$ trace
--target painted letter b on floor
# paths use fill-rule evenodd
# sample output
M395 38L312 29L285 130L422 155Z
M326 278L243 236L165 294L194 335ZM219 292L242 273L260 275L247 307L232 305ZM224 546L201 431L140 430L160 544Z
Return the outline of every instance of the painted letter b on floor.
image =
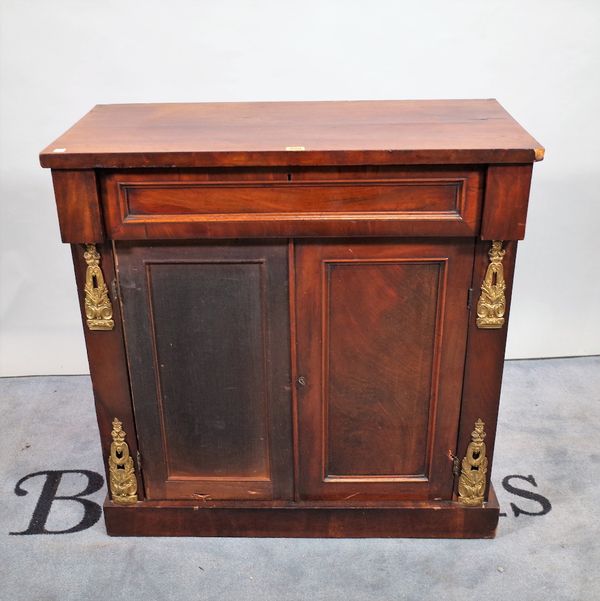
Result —
M49 470L29 474L19 480L15 487L15 494L22 497L30 493L21 486L29 479L39 476L45 476L46 479L35 508L28 528L21 532L10 532L13 535L48 534L64 534L78 532L91 527L100 519L102 512L101 506L86 497L98 491L103 485L104 481L101 475L95 472L87 470ZM79 523L67 529L61 530L46 530L46 525L53 503L58 500L63 501L77 502L83 506L84 514ZM83 491L70 495L57 495L59 485L64 474L72 474L81 474L87 478L87 485Z

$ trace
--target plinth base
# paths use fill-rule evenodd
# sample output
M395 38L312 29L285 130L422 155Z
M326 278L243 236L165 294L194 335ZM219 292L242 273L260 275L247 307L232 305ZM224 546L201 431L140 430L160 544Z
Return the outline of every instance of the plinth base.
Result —
M471 508L454 502L405 502L376 507L305 503L275 505L275 503L265 504L202 504L192 501L147 501L128 506L117 505L108 500L103 504L107 533L113 536L176 536L275 537L387 538L402 537L431 538L493 538L498 522L499 506L493 488L491 488L488 502L482 507Z

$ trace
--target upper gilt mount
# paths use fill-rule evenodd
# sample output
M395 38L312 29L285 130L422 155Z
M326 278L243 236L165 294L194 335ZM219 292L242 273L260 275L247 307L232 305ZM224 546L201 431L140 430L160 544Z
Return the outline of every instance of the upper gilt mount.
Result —
M87 244L86 249L83 255L87 265L86 276L84 290L85 298L84 302L87 326L91 330L112 330L114 325L112 304L108 295L108 291L102 271L100 267L100 256L94 244Z
M504 325L505 321L506 299L505 294L506 284L504 278L504 274L502 261L506 252L502 247L502 241L493 241L492 245L488 253L490 261L483 281L481 287L481 293L477 305L477 327L484 329L499 329Z

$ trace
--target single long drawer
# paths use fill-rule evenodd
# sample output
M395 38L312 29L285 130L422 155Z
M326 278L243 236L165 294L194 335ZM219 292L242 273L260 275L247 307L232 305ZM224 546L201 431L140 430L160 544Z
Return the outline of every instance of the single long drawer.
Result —
M473 236L479 229L483 176L480 170L461 171L436 169L418 170L383 170L344 172L328 170L295 172L238 172L118 171L105 174L102 180L102 193L107 229L111 238L118 239L217 237L348 236L444 235L453 236Z

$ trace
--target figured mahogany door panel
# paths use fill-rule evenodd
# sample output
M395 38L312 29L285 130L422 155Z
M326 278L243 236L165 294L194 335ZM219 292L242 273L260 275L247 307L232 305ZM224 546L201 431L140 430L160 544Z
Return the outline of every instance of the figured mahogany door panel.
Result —
M276 499L292 497L291 420L287 244L170 244L166 245L116 244L116 255L133 400L143 462L144 480L148 499Z
M323 241L297 242L296 253L298 388L299 488L300 498L357 501L371 499L451 499L453 474L449 453L455 450L459 416L468 313L467 299L473 262L474 240L417 241L404 239L396 243L355 241L329 243Z

